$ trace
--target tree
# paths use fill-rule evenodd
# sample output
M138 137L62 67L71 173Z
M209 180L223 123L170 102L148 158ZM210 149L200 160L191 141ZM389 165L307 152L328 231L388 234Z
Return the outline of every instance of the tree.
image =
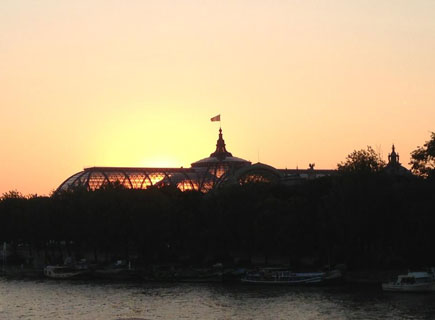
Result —
M2 194L2 196L0 196L0 199L22 199L26 198L18 191L16 190L12 190Z
M339 172L360 173L371 173L378 172L386 166L385 162L380 158L379 154L376 153L371 146L368 146L366 151L365 149L360 150L356 150L351 153L346 157L346 161L337 164Z
M417 149L411 152L411 160L409 164L411 165L411 171L415 174L426 178L429 177L435 177L435 132L431 132L431 137L429 141L426 141L423 147L419 146L418 145Z

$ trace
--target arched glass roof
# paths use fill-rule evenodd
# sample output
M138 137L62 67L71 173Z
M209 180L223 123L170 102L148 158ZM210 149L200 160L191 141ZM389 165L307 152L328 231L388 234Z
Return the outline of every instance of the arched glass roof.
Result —
M68 178L58 187L57 191L63 191L78 187L83 187L89 190L96 190L105 185L119 184L129 189L145 189L151 186L163 186L172 185L183 191L188 190L197 190L203 192L207 192L220 185L228 183L267 182L285 181L291 175L292 181L301 178L304 174L309 176L315 174L330 174L329 170L279 170L263 164L253 164L246 160L232 156L226 149L221 129L219 129L219 136L216 146L216 150L208 157L193 163L191 168L141 168L119 167L91 167L77 173Z
M89 190L95 190L100 188L105 185L111 185L118 184L130 189L146 189L151 186L164 186L173 185L183 191L188 190L195 190L207 192L214 188L220 180L221 172L217 166L211 166L207 168L194 169L190 168L139 168L117 167L97 167L85 168L84 170L73 175L64 181L56 191L65 191L72 188L83 187Z

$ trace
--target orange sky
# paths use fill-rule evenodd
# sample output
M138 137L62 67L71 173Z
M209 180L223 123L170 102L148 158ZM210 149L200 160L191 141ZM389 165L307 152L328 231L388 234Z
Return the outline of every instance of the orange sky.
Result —
M0 155L0 194L14 188L24 193L48 194L69 176L87 166L189 166L191 162L207 156L214 150L218 126L208 119L221 112L223 130L228 149L233 155L255 162L260 161L279 168L306 168L310 162L316 162L316 168L333 168L352 151L370 145L386 157L394 141L404 164L409 163L409 153L428 139L431 131L435 131L435 0L358 1L338 0L209 1L205 0L91 1L37 1L1 0L0 6L0 136L2 149Z

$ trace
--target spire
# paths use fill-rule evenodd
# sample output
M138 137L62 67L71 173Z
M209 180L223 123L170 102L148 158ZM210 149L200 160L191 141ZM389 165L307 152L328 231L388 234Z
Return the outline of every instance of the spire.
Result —
M388 156L389 164L396 165L396 164L400 164L399 161L399 156L395 151L395 147L393 143L392 147L392 151Z
M219 128L219 137L217 141L216 148L215 152L210 155L210 157L215 157L219 159L219 160L223 160L227 157L232 157L232 154L226 150L225 143L224 138L223 140L222 130L223 129Z

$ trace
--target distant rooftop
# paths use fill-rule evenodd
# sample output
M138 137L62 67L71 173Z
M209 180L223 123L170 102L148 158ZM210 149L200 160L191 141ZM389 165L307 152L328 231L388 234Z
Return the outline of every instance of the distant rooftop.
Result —
M208 166L213 164L217 164L233 166L241 167L242 166L251 164L251 162L237 157L233 157L231 153L226 150L226 146L225 142L223 138L222 130L220 127L219 132L219 136L216 145L216 150L212 153L211 153L209 157L202 159L191 164L192 167L201 167Z

